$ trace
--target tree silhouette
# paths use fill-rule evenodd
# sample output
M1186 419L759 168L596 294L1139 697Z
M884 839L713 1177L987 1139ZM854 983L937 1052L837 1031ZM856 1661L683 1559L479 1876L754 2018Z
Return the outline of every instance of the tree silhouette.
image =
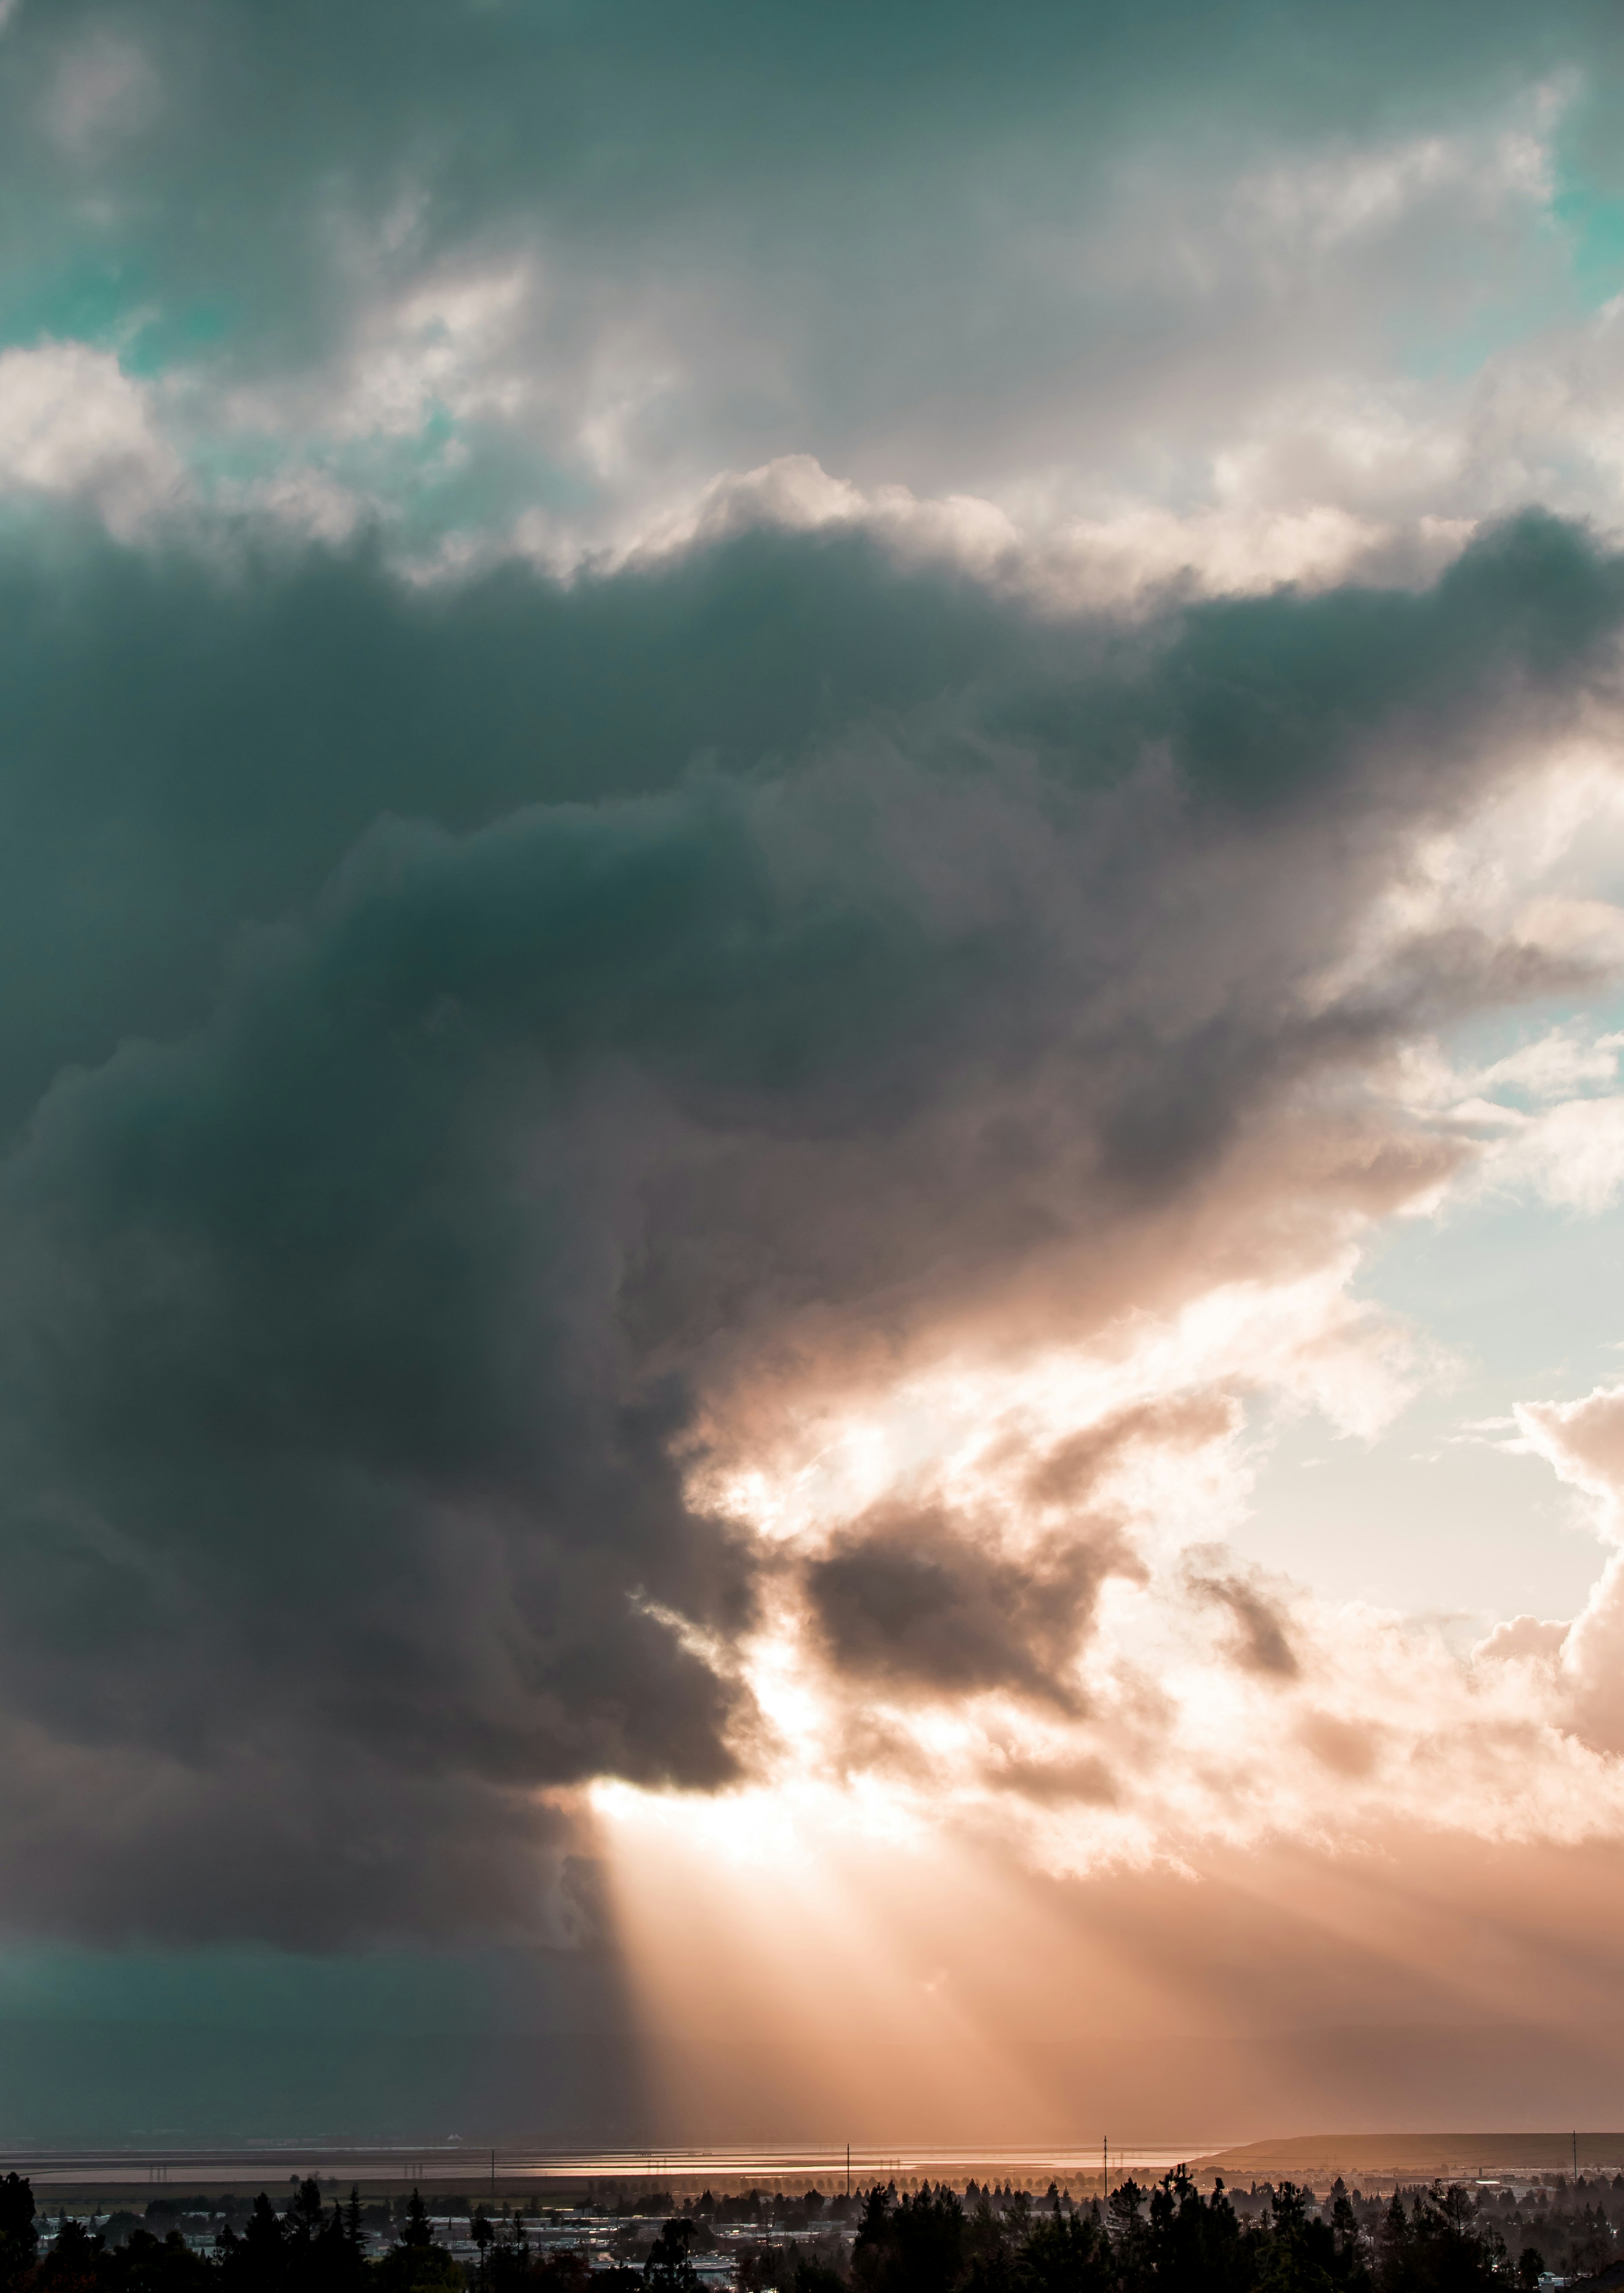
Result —
M0 2288L18 2285L35 2262L38 2240L31 2183L12 2170L0 2179Z
M318 2181L308 2178L300 2183L284 2217L286 2233L290 2242L300 2247L309 2247L321 2230L324 2211Z
M668 2220L655 2240L644 2270L645 2281L651 2293L694 2293L700 2281L689 2253L695 2230L693 2219L675 2216Z

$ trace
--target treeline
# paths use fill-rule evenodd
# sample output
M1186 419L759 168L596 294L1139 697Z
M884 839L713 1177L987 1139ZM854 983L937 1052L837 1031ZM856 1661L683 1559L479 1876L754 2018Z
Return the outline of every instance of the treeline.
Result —
M889 2190L871 2192L852 2252L851 2276L858 2293L1473 2293L1475 2288L1537 2288L1545 2263L1537 2249L1511 2252L1497 2227L1463 2188L1438 2186L1392 2199L1372 2235L1340 2186L1327 2208L1316 2210L1308 2193L1287 2182L1276 2187L1254 2219L1243 2219L1221 2184L1204 2194L1181 2167L1149 2189L1126 2180L1100 2207L1035 2208L1025 2201L998 2208L984 2200L969 2209L946 2187L894 2199Z
M581 2249L535 2248L524 2220L470 2215L475 2257L467 2267L435 2239L427 2209L414 2191L393 2245L374 2257L369 2234L386 2209L363 2207L357 2193L328 2206L316 2182L305 2181L280 2215L264 2194L225 2215L207 2253L189 2244L178 2229L133 2228L120 2243L70 2217L43 2247L28 2181L12 2173L0 2180L0 2293L701 2293L697 2259L721 2249L736 2266L739 2293L1534 2293L1547 2264L1541 2248L1503 2232L1512 2226L1462 2187L1436 2184L1375 2204L1336 2186L1323 2206L1289 2183L1237 2203L1220 2184L1204 2194L1182 2167L1148 2189L1128 2179L1100 2205L973 2190L968 2202L944 2184L905 2193L877 2185L858 2200L856 2234L849 2244L838 2200L703 2200L664 2219L653 2244L622 2242L611 2266L594 2269ZM1612 2259L1612 2232L1599 2205L1586 2207L1587 2268L1599 2273ZM782 2234L792 2227L812 2233L790 2243Z

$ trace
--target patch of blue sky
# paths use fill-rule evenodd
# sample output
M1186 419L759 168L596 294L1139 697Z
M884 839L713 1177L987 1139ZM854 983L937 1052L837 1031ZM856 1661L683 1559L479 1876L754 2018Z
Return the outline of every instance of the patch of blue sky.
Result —
M1587 308L1597 310L1624 291L1624 195L1600 192L1576 182L1559 188L1553 208L1563 227L1569 247L1569 262L1572 278Z
M1543 262L1516 265L1522 290L1507 294L1490 248L1479 251L1467 271L1458 272L1433 304L1417 299L1391 307L1385 330L1400 370L1409 379L1425 383L1467 383L1494 358L1547 329L1573 322L1591 307L1579 288L1570 237L1555 217L1538 232Z
M1609 1035L1624 1031L1624 993L1599 995L1577 1006L1571 995L1544 999L1517 1008L1483 1012L1449 1030L1445 1049L1458 1070L1481 1069L1539 1041L1558 1029L1576 1032L1582 1036ZM1601 887L1597 896L1617 898L1621 887L1610 884ZM1515 1097L1514 1090L1497 1089L1497 1096Z
M120 346L140 325L143 305L150 301L150 284L139 264L102 256L30 274L14 274L0 287L0 347L29 346L46 338L83 341L100 348Z
M1510 1410L1517 1401L1571 1398L1624 1377L1624 1204L1588 1212L1513 1189L1463 1191L1430 1216L1393 1219L1368 1250L1357 1291L1366 1301L1409 1325L1433 1359L1420 1393L1376 1440L1339 1437L1320 1416L1281 1410L1256 1412L1261 1465L1254 1513L1238 1543L1251 1558L1314 1584L1325 1595L1454 1616L1469 1637L1492 1619L1524 1612L1570 1617L1582 1604L1602 1561L1581 1502L1539 1461L1508 1451ZM1624 1028L1624 998L1571 1013L1555 1006L1482 1019L1457 1032L1448 1049L1461 1068L1482 1067L1543 1037L1566 1017L1582 1041ZM1526 1106L1528 1094L1497 1083L1496 1098ZM1572 1095L1619 1088L1601 1079Z
M1550 207L1564 235L1571 274L1587 311L1600 308L1624 290L1624 170L1620 166L1617 96L1607 84L1596 81L1565 117L1553 152L1554 187Z
M1530 223L1535 261L1507 264L1493 239L1456 249L1449 274L1434 304L1409 300L1390 306L1386 326L1402 371L1419 381L1467 381L1492 358L1543 330L1587 316L1624 291L1624 191L1600 184L1559 146L1551 195ZM1508 276L1518 281L1514 292L1506 288Z
M506 532L517 515L532 508L564 517L587 511L597 499L596 489L583 474L564 467L512 436L479 425L459 425L444 409L436 408L417 432L395 438L370 437L344 443L311 457L332 480L374 504L408 547L425 548L451 536Z
M151 379L177 366L190 364L229 338L236 330L239 314L224 301L213 299L171 311L156 309L135 313L119 353L125 371L143 379Z
M54 269L13 277L0 287L0 347L30 347L45 340L73 341L115 352L126 373L150 380L175 366L191 363L225 340L235 329L238 313L222 297L166 306L158 295L146 266L139 259L98 256Z
M1397 363L1402 375L1410 381L1432 385L1468 384L1495 359L1547 329L1572 320L1577 314L1570 297L1555 295L1524 300L1514 308L1481 312L1470 324L1442 330L1429 338L1409 327L1398 331Z
M1458 1616L1474 1634L1491 1620L1521 1613L1571 1617L1581 1605L1602 1565L1582 1505L1542 1462L1507 1449L1514 1402L1574 1397L1624 1374L1624 1208L1589 1216L1530 1199L1489 1197L1441 1219L1398 1221L1369 1260L1360 1290L1373 1303L1406 1318L1440 1357L1424 1390L1376 1440L1337 1437L1320 1417L1259 1412L1255 1429L1265 1443L1254 1511L1237 1544L1252 1558L1311 1584L1328 1598L1367 1598L1383 1606Z
M1585 1211L1526 1195L1491 1193L1434 1219L1398 1221L1369 1260L1363 1288L1377 1302L1402 1314L1449 1349L1473 1391L1499 1396L1498 1406L1517 1399L1556 1398L1586 1391L1602 1372L1624 1373L1624 1211Z

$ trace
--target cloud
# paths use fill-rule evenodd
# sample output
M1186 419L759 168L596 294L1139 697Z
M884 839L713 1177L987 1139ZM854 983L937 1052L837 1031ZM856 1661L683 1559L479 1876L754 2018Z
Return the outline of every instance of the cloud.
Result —
M19 322L128 349L170 384L169 420L197 486L225 511L242 499L358 501L408 557L523 545L552 563L630 546L690 516L722 474L808 455L873 494L899 485L1114 561L1120 586L1190 570L1220 586L1339 578L1376 554L1416 579L1435 571L1475 521L1545 495L1578 512L1617 494L1585 364L1586 296L1566 278L1565 143L1605 118L1609 39L1585 9L1484 12L1468 67L1433 23L1386 6L1387 49L1328 21L1286 53L1266 6L1237 7L1218 33L1179 0L1139 21L1116 4L1036 10L1019 53L958 8L891 30L840 12L794 28L710 0L678 40L658 12L629 0L589 24L489 7L357 11L353 47L308 8L245 1L205 18L184 0L137 0L113 31L89 0L18 15L0 131L10 258L32 282ZM1493 378L1475 398L1450 344L1488 343ZM1404 117L1370 56L1404 53ZM1530 354L1494 364L1513 307Z
M1115 1569L1138 1573L1132 1554L1107 1535L1088 1544L1075 1534L1011 1561L938 1511L883 1514L852 1525L804 1573L812 1611L831 1662L840 1671L900 1691L957 1697L995 1688L1076 1711L1079 1699L1074 1669L1102 1579Z
M1282 1608L1262 1586L1245 1575L1230 1572L1202 1574L1198 1555L1191 1553L1189 1572L1190 1589L1198 1598L1226 1608L1236 1625L1235 1660L1244 1668L1263 1676L1287 1680L1296 1679L1301 1670Z
M61 62L45 110L51 136L71 158L83 161L107 146L110 142L138 134L152 123L159 105L159 89L156 73L139 46L100 30L69 49Z
M1516 1420L1522 1437L1536 1452L1547 1459L1563 1479L1577 1486L1598 1501L1597 1518L1615 1538L1624 1533L1615 1523L1615 1509L1624 1485L1624 1390L1598 1387L1584 1398L1570 1403L1529 1403L1517 1406Z
M361 552L241 559L229 574L86 544L51 573L11 571L40 635L14 677L38 700L8 798L31 825L16 976L39 982L4 1054L16 1124L0 1172L4 1712L19 1747L9 1916L106 1936L111 1903L142 1934L360 1932L383 1915L338 1848L368 1836L404 1920L437 1934L509 1931L527 1852L543 1924L555 1835L537 1803L607 1775L653 1791L739 1789L782 1757L789 1721L764 1658L800 1584L848 1747L934 1727L926 1706L1015 1699L973 1766L1059 1815L1060 1774L1132 1796L1181 1736L1153 1649L1129 1654L1123 1616L1211 1639L1176 1557L1214 1523L1170 1523L1235 1438L1235 1396L1272 1375L1359 1417L1383 1341L1343 1300L1350 1245L1371 1219L1433 1191L1471 1150L1381 1088L1400 1047L1451 1018L1587 975L1570 954L1474 924L1369 936L1421 830L1466 818L1610 686L1620 577L1579 535L1533 521L1487 539L1422 595L1357 591L1062 620L940 561L900 564L861 534L744 531L567 586L511 569L453 589L407 590ZM1139 1317L1132 1376L1069 1417L1003 1407L977 1474L928 1488L940 1442L792 1553L728 1481L819 1414L1011 1352L1105 1350ZM1303 1629L1227 1563L1203 1568L1231 1624L1214 1674L1267 1696L1311 1683L1327 1726L1357 1724ZM251 1900L201 1851L226 1796L286 1876ZM119 898L87 899L114 819Z
M1571 1627L1567 1621L1539 1619L1531 1616L1520 1616L1497 1625L1473 1652L1475 1658L1499 1661L1551 1662L1559 1656Z
M77 1742L28 1723L8 1725L1 1827L18 1850L0 1929L9 1939L66 1934L115 1949L146 1936L174 1944L266 1935L296 1952L368 1949L394 1940L415 1945L467 1934L469 1902L479 1902L483 1937L568 1949L599 1938L598 1915L579 1883L583 1829L566 1811L454 1775L405 1771L398 1759L374 1760L327 1729L301 1737L296 1721L267 1742L263 1724L211 1758L158 1752L133 1727L129 1743Z
M1592 1527L1616 1547L1624 1531L1624 1389L1599 1386L1581 1398L1567 1403L1521 1403L1514 1411L1519 1432L1528 1449L1547 1460L1561 1480L1581 1491ZM1563 1723L1585 1743L1612 1754L1624 1751L1624 1696L1620 1686L1624 1649L1624 1568L1615 1550L1598 1578L1583 1609L1555 1647L1539 1651L1555 1658L1555 1696ZM1535 1653L1539 1637L1514 1629L1514 1653Z
M1282 44L1276 6L1035 0L1018 41L978 9L536 8L300 0L0 0L0 1932L125 1944L567 1948L619 1926L691 2076L716 2028L750 2030L753 2075L787 1997L816 2002L777 2087L826 2126L888 2097L887 2048L1026 2127L1076 2112L1076 2013L1116 2121L1166 2037L1161 2094L1230 2111L1285 2012L1342 2029L1301 2053L1363 2063L1361 2015L1474 2017L1559 1993L1592 2069L1615 1984L1624 1562L1612 1556L1577 1618L1409 1616L1314 1593L1325 1471L1299 1480L1302 1568L1251 1565L1255 1481L1285 1537L1292 1421L1362 1446L1445 1371L1426 1333L1369 1302L1381 1225L1514 1194L1588 1218L1615 1204L1624 1163L1615 1035L1571 1009L1621 976L1620 314L1612 272L1619 39L1587 4L1449 12L1384 0ZM1561 1476L1570 1526L1620 1541L1617 1393L1526 1406L1513 1442ZM1295 2088L1380 2111L1357 2071ZM874 2034L852 2094L851 2017Z
M115 357L71 342L0 351L0 487L89 505L117 537L128 538L156 512L184 497L181 464L157 428L149 393L124 375Z
M1624 1183L1624 1098L1611 1096L1566 1101L1522 1125L1490 1159L1485 1175L1498 1182L1530 1184L1551 1202L1594 1214L1615 1202Z

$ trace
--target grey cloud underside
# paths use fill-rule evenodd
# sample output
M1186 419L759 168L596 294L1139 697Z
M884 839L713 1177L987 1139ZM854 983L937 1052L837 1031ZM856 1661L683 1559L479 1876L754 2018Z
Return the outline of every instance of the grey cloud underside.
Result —
M990 1689L1011 1689L1074 1715L1084 1707L1071 1669L1103 1576L1128 1561L1116 1539L1071 1535L1018 1560L1000 1558L940 1510L920 1512L889 1508L879 1519L865 1519L806 1571L807 1590L831 1658L840 1671L903 1690L950 1696Z
M996 1523L980 1521L944 1496L928 1503L881 1505L854 1521L801 1571L800 1584L815 1629L836 1670L886 1693L940 1697L998 1689L1077 1717L1088 1708L1077 1662L1085 1648L1101 1587L1109 1576L1144 1578L1123 1513L1100 1486L1113 1466L1143 1446L1185 1449L1213 1440L1231 1426L1231 1406L1219 1396L1200 1394L1118 1410L1030 1458L1006 1448L1001 1464L1025 1464L1021 1491L1052 1523L1035 1543L1011 1553ZM1090 1795L1097 1795L1100 1771L1090 1766Z
M1119 0L1039 0L1023 11L1019 37L973 6L767 8L710 0L674 16L646 0L586 10L526 0L355 0L340 19L312 0L137 0L113 17L94 0L25 0L8 28L3 149L19 195L4 209L24 296L63 243L81 247L87 217L69 206L91 181L118 195L102 223L123 263L139 247L143 285L177 315L145 322L166 344L207 345L195 300L256 342L336 325L345 288L321 239L336 217L385 225L368 254L402 276L446 248L499 245L515 223L613 255L650 235L671 255L697 230L754 263L767 245L816 252L808 287L964 247L988 189L1064 213L1096 153L1149 136L1218 139L1264 122L1287 136L1386 126L1444 92L1461 101L1561 63L1612 54L1617 22L1605 6L1554 4L1535 23L1512 4L1417 10L1382 0L1352 25L1255 0L1219 22L1191 0L1135 7ZM115 280L111 255L79 284L87 313ZM924 269L911 284L922 309L951 283Z
M4 1727L0 1833L6 1843L5 1927L12 1935L66 1936L114 1947L142 1935L162 1940L267 1938L288 1949L321 1950L337 1944L409 1942L468 1932L471 1909L483 1937L578 1949L607 1940L608 1924L584 1839L566 1815L461 1772L425 1776L347 1743L329 1726L303 1730L291 1720L274 1743L240 1744L206 1762L166 1757L134 1734L128 1746L64 1739L27 1724Z
M1360 1067L1416 1025L1553 984L1546 960L1459 937L1417 945L1328 1006L1305 992L1355 931L1419 826L1449 819L1612 677L1624 575L1577 533L1536 520L1490 537L1427 594L1287 596L1116 625L1047 620L944 571L898 572L865 542L755 533L657 569L557 588L518 572L433 595L394 587L365 555L262 563L231 584L102 548L4 570L4 1085L13 1128L0 1174L0 1708L12 1747L0 1816L4 1911L13 1924L155 1934L513 1931L569 1843L533 1793L599 1774L711 1788L750 1769L763 1738L727 1651L751 1620L762 1563L743 1530L694 1511L683 1485L706 1423L743 1381L818 1374L1011 1303L1076 1333L1183 1279L1168 1238L1203 1230L1246 1265L1302 1249L1303 1188L1379 1208L1447 1151L1384 1127L1357 1093ZM887 1519L857 1525L814 1584L833 1660L946 1689L1001 1681L1059 1698L1104 1557L1098 1524L1019 1582L945 1527L923 1545ZM275 1845L276 1884L250 1889L207 1848L222 1827ZM1045 1502L1081 1502L1100 1462L1087 1447L1033 1463Z

